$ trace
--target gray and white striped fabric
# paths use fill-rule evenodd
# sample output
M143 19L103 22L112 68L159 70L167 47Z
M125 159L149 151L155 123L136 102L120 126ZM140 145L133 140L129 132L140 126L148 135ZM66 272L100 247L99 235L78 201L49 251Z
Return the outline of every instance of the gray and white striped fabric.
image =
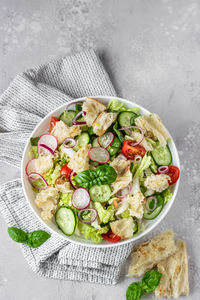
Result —
M115 96L116 94L111 82L101 62L97 56L93 51L88 51L72 56L68 56L51 62L45 65L31 69L18 75L0 98L0 161L6 162L20 168L21 158L25 143L31 132L40 120L52 110L69 100L87 95L110 95ZM32 249L25 245L22 245L22 251L25 258L32 270L42 276L59 279L88 281L103 284L115 284L119 277L120 271L120 267L131 251L132 244L125 245L107 249L91 248L70 243L56 236L52 235L47 242L37 249ZM1 186L0 191L0 210L8 226L16 226L29 232L38 229L48 230L38 221L28 206L22 190L20 179L7 183Z

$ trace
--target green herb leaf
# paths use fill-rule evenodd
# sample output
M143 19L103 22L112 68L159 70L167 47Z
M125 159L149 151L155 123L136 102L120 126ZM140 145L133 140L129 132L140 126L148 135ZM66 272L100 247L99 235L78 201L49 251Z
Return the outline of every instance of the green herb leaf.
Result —
M8 227L8 233L11 239L12 239L16 242L21 243L25 243L27 240L28 234L24 231L15 227Z
M118 130L118 123L117 120L113 126L113 129L116 134L121 142L123 143L124 141L124 137L122 132Z
M144 291L144 292L149 293L155 290L158 285L159 285L162 274L155 270L151 270L151 271L146 272L143 278L142 279L142 287Z
M40 137L36 137L34 138L30 138L31 147L32 146L37 146L38 141Z
M112 183L116 180L117 176L117 174L113 168L111 166L107 165L101 165L95 170L86 170L76 175L74 179L77 184L81 187L88 188L92 187L94 185L99 185L108 184L108 185Z
M93 135L94 133L92 125L91 127L88 127L88 131L89 135Z
M48 233L44 231L40 230L35 230L37 231L34 231L28 234L28 238L26 242L28 246L32 248L36 248L40 246L49 239L51 235Z
M131 284L130 284L128 288L127 287L126 295L126 299L129 300L137 300L141 299L141 297L143 293L142 286L140 282L135 282Z

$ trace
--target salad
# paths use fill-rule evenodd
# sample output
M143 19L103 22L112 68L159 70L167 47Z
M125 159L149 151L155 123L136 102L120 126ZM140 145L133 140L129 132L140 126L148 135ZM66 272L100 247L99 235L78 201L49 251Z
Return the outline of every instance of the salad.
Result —
M85 101L70 103L59 117L52 116L48 132L30 139L30 159L26 166L25 172L35 193L35 203L40 208L42 219L47 222L53 220L64 234L69 236L74 234L91 240L97 244L105 240L114 243L124 239L128 239L145 229L146 221L155 219L172 196L172 192L170 188L179 178L179 168L172 165L172 156L168 145L170 139L167 131L157 114L141 115L138 107L129 108L123 103L116 99L111 100L107 107L98 100L87 97Z

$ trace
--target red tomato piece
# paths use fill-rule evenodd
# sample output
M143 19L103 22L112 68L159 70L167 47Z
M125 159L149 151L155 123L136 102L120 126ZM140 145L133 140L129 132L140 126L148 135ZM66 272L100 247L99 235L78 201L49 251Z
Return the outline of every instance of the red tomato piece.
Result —
M169 176L170 176L171 180L169 180L169 185L174 185L172 184L176 183L179 178L180 174L180 171L178 167L174 166L169 166L169 169L167 173L165 174Z
M69 178L69 177L72 171L68 166L66 163L65 165L63 165L60 171L61 175L65 175L68 180Z
M125 140L122 147L122 154L128 159L133 160L136 155L140 155L143 158L146 153L146 151L144 147L140 145L132 146L135 142L136 143L135 141L127 140Z
M49 132L51 132L54 127L56 123L60 121L57 117L52 116L51 118Z
M120 237L116 235L110 230L111 231L106 232L108 233L102 234L103 239L104 239L112 243L116 243L116 242L120 241L121 238Z

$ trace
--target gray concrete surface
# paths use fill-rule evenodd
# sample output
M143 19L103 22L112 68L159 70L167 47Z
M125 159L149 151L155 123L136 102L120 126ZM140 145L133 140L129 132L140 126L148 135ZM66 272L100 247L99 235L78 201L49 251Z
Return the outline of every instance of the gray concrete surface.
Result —
M196 0L143 0L139 1L129 0L87 0L0 0L0 93L4 90L17 73L27 68L44 62L50 59L87 48L96 48L100 54L107 69L118 91L118 95L133 100L159 114L175 139L180 155L182 168L181 185L174 205L170 212L160 226L160 230L170 228L174 229L177 237L184 238L187 242L189 255L191 295L185 299L200 300L200 257L199 253L200 239L200 202L199 198L200 186L200 157L199 153L200 139L200 1ZM123 273L119 284L111 287L77 282L67 282L40 278L32 272L26 264L21 254L19 247L8 238L6 225L0 216L0 300L67 300L114 300L125 299L125 293L127 286L133 281L125 277ZM19 177L19 170L0 163L0 183ZM152 294L144 299L155 299Z

